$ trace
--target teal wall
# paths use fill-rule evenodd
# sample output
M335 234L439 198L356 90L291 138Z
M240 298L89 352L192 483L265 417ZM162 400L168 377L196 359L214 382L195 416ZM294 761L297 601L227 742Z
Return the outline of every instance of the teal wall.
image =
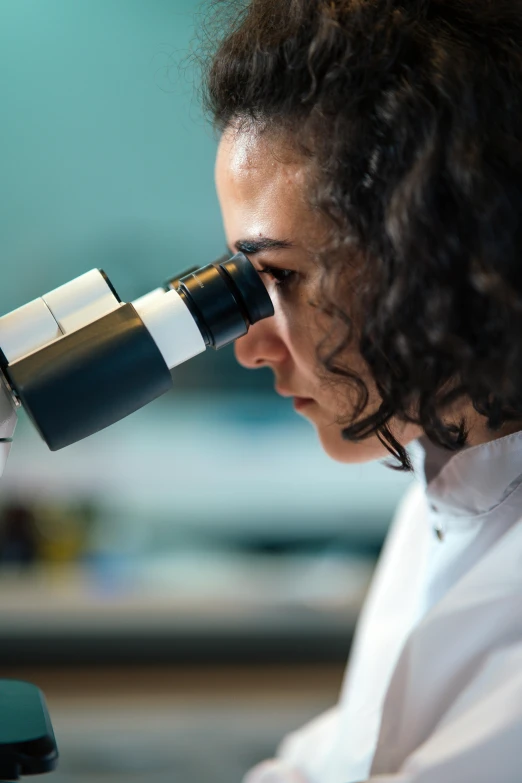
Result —
M208 262L223 251L224 243L213 180L213 166L216 143L213 131L199 108L193 68L186 63L201 11L196 0L1 0L0 45L1 148L0 169L0 227L1 247L0 314L7 311L93 267L104 268L124 300L138 296L184 266Z

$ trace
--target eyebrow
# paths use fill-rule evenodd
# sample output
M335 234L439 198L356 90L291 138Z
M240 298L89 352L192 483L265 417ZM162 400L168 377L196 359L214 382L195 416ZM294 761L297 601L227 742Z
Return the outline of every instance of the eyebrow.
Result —
M288 240L267 238L263 238L259 239L241 239L235 242L234 246L237 252L242 252L246 254L253 255L268 249L285 249L293 246L293 243Z

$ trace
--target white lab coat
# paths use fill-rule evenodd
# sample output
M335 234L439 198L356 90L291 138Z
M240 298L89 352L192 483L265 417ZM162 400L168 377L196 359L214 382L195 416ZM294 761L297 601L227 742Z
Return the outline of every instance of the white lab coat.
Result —
M422 439L415 444L412 453L419 482L407 493L396 514L360 618L350 659L338 704L283 741L276 758L258 765L246 777L244 783L352 783L359 780L374 783L522 783L522 432L452 454Z

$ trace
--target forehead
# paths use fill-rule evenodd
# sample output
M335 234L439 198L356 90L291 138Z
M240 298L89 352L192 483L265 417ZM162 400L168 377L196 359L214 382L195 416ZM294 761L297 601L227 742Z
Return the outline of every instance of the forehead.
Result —
M302 220L306 207L304 194L306 171L306 162L293 152L288 142L268 134L254 131L237 131L232 129L224 132L219 145L216 163L216 184L223 211L227 233L241 233L252 228L252 221L257 222L258 234L268 233L259 224L264 221L271 223L270 231L274 232L274 222L279 231L289 231L297 220Z
M226 130L222 135L218 149L217 168L221 169L221 173L240 178L244 176L258 175L272 172L285 170L287 175L296 174L303 169L304 160L293 150L290 138L280 133L261 132L253 128L237 129L233 127Z

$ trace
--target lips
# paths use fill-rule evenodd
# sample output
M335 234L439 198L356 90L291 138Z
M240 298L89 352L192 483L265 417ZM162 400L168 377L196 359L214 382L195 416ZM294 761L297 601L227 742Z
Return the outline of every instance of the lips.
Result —
M313 398L304 397L296 394L292 391L288 389L282 387L276 386L275 389L278 394L283 397L288 397L292 398L293 406L296 411L300 411L302 409L315 402Z
M283 397L298 397L302 399L312 399L299 394L295 391L276 385L275 388L276 393Z

